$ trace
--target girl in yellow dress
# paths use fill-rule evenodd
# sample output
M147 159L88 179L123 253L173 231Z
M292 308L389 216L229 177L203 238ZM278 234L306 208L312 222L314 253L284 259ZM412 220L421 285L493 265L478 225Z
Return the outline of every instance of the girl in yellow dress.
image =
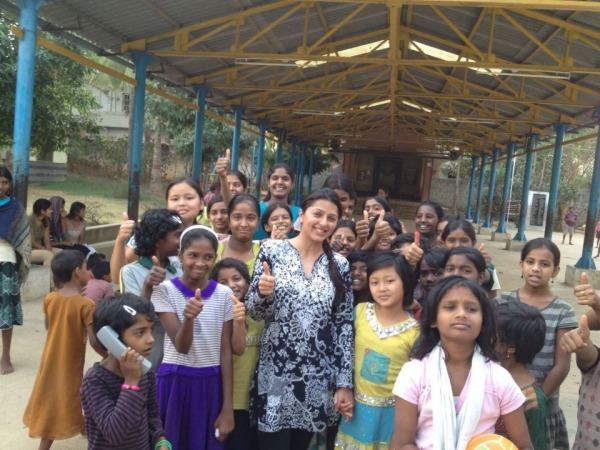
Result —
M413 346L419 334L419 324L405 309L412 304L414 283L409 266L402 256L397 256L391 253L382 253L372 258L367 265L368 284L374 303L359 303L354 310L355 338L354 391L354 407L351 420L342 420L336 440L336 448L345 449L387 449L392 435L395 399L392 390L394 383L401 368L408 360Z

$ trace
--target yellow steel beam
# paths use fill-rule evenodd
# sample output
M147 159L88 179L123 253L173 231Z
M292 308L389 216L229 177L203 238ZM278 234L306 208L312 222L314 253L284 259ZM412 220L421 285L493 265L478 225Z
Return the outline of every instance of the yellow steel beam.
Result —
M145 50L149 44L155 43L171 39L175 39L179 36L189 34L195 31L222 25L223 23L236 22L250 16L267 12L278 9L296 5L299 0L278 0L280 1L268 2L267 4L206 20L198 23L183 27L168 32L162 33L143 39L127 42L121 45L121 51L125 52L137 50Z
M37 45L81 64L99 71L133 86L137 84L135 79L115 70L105 66L82 55L65 48L46 39L38 35L36 39ZM151 93L162 97L195 111L199 108L196 104L151 85L147 85L146 90ZM206 111L206 115L217 120L235 127L235 122L210 111ZM23 34L23 30L19 27L13 26L10 31L18 38L22 38ZM243 130L258 136L259 132L247 126L242 126ZM276 139L267 137L267 139L276 142Z
M247 40L242 43L239 47L239 50L243 51L247 47L277 27L283 22L293 15L301 9L304 9L304 5L300 4L292 8L276 19L257 33Z
M392 3L397 4L420 6L462 7L493 8L505 8L519 10L523 9L540 10L556 10L579 11L600 11L600 5L597 1L575 0L506 0L502 1L494 0L313 0L323 3L358 3L379 4L383 5Z
M559 57L542 42L532 33L524 27L509 14L503 9L497 9L498 13L516 29L519 31L531 41L537 45L541 49L549 56L556 61L559 65L564 63L563 58Z

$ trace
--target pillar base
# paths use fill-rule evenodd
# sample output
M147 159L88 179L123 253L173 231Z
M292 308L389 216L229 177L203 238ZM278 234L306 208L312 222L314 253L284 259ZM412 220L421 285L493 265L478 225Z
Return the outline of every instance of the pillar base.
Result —
M576 286L581 284L580 279L581 275L584 271L587 275L589 283L597 290L600 289L600 271L591 269L583 269L577 268L572 265L566 265L565 276L564 282L569 286Z
M518 241L511 239L507 239L506 242L505 249L508 250L520 252L524 247L526 245L527 241Z
M493 228L489 227L485 227L481 226L480 228L479 226L478 234L486 236L491 236L493 231Z
M496 231L492 231L491 236L491 241L496 241L503 242L501 241L511 240L511 234L507 233L500 233Z

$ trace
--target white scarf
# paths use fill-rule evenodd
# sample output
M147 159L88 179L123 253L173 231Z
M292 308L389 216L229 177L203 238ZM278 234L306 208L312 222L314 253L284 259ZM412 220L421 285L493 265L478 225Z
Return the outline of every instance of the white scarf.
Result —
M474 432L480 418L483 401L485 384L487 376L487 366L484 357L481 353L480 348L476 345L472 360L471 369L466 382L468 386L465 400L460 411L457 416L450 380L445 362L445 355L442 346L438 345L430 352L430 378L433 408L433 450L465 450L467 444Z

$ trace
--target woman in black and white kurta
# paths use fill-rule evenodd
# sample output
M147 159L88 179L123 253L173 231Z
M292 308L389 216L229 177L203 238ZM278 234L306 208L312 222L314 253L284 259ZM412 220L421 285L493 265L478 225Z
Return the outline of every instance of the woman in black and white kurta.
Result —
M340 413L349 415L353 405L352 387L353 351L352 307L353 297L348 263L346 259L332 252L327 241L342 214L341 204L334 191L320 188L303 201L300 216L302 227L299 236L289 240L269 240L262 245L254 270L252 282L246 298L246 308L252 319L265 321L260 354L251 392L251 416L258 426L260 449L281 449L306 448L315 432L335 429Z

